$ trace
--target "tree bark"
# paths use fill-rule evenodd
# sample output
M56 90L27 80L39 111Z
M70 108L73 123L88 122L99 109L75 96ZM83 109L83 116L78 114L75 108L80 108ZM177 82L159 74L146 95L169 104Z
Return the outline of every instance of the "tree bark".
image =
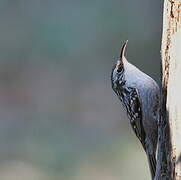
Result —
M157 168L156 173L155 180L181 180L181 0L164 0L163 23L162 46L161 50L162 60L162 77L161 100L161 109L159 123L158 153L157 162Z

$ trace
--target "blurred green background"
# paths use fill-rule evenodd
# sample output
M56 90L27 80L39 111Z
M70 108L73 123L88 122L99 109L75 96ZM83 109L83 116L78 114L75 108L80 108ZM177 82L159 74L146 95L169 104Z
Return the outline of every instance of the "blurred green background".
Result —
M159 81L160 51L160 45L162 25L162 1L152 0L116 0L112 1L104 0L6 0L0 0L0 180L131 180L135 179L144 180L149 179L149 172L146 157L140 144L132 131L125 113L111 88L110 79L110 73L123 41L129 40L126 56L130 61Z

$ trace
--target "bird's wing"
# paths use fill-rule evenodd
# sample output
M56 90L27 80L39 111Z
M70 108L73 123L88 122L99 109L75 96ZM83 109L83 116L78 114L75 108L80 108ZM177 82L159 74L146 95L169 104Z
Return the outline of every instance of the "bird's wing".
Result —
M142 111L141 106L138 90L135 88L129 88L130 94L130 99L129 97L131 113L130 116L130 122L135 133L137 137L138 137L142 144L145 149L145 136L146 138L145 132L142 121Z
M132 128L138 138L142 144L144 149L146 150L145 140L146 136L142 121L142 113L141 104L138 91L136 88L128 87L129 88L124 88L121 93L116 93L120 95L119 97L123 104L123 105L125 108L129 117Z
M121 101L126 110L130 120L130 124L131 124L133 130L140 141L147 155L148 160L151 174L152 175L152 179L154 178L156 169L156 164L155 153L150 153L149 150L150 143L149 142L147 137L146 139L146 134L143 125L142 118L142 110L139 93L137 89L135 88L123 86L118 86L116 93Z

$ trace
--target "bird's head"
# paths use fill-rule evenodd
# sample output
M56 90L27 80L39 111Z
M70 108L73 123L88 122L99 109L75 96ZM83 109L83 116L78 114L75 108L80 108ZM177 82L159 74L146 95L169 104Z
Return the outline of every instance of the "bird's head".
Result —
M111 81L113 90L114 90L116 93L118 89L118 85L120 89L125 85L124 72L124 62L125 56L124 58L125 51L128 41L128 39L123 45L121 49L120 55L119 58L114 66L112 70L111 77Z

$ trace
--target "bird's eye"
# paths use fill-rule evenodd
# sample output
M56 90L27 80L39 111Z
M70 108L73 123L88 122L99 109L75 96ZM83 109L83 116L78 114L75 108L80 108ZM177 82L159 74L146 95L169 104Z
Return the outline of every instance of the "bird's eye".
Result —
M122 73L123 69L124 68L118 68L117 71L118 75L120 73Z
M116 71L119 73L122 71L119 69Z

